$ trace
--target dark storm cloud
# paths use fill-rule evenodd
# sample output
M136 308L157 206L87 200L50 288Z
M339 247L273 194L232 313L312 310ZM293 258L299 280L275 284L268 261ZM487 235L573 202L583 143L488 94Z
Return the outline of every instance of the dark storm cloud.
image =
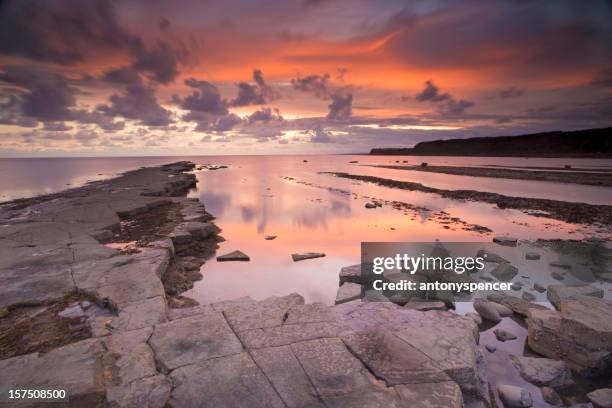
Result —
M291 80L292 85L294 89L299 90L305 92L311 92L316 96L320 98L328 98L330 93L329 88L329 84L330 74L317 75L319 74L314 74L312 75L308 75L304 77L299 76Z
M611 33L612 9L607 2L575 2L567 1L545 2L485 2L474 0L447 2L427 15L418 15L403 24L397 24L397 18L391 18L384 33L394 35L383 47L396 59L412 66L429 67L490 67L495 66L507 71L514 71L522 75L536 72L548 75L552 72L569 71L582 67L610 63L612 52Z
M238 90L238 96L231 102L232 106L237 106L260 105L269 103L278 97L276 93L268 83L264 79L262 71L256 68L253 72L253 79L255 83L253 84L246 82L241 82L237 84Z
M165 84L172 82L178 74L178 62L181 57L180 52L173 46L167 42L159 41L149 50L139 52L136 60L134 64L134 68L139 71L143 72L148 75L157 82Z
M110 69L104 72L103 77L108 82L126 85L135 84L142 82L138 73L134 68L130 67L120 67L116 68Z
M522 96L525 92L524 90L513 86L509 88L501 90L499 93L499 97L503 99L508 99L517 97Z
M112 3L107 0L81 0L77 1L67 0L46 1L28 0L10 0L0 3L0 54L29 58L35 60L66 65L84 61L91 52L113 49L135 52L143 47L141 39L126 32L118 22Z
M278 109L273 109L266 107L254 112L248 116L247 121L249 124L258 123L268 123L274 121L282 121L284 120Z
M198 80L194 78L185 79L185 84L190 87L195 89L192 94L182 99L178 98L177 100L182 108L186 110L217 115L223 115L227 113L227 102L221 96L216 86L206 81Z
M56 121L71 120L72 112L70 108L76 106L76 96L77 90L68 83L62 76L46 71L32 68L28 66L20 66L12 65L3 67L0 76L0 81L19 87L24 90L17 96L20 107L20 115L43 121Z
M435 104L439 113L448 116L456 116L463 115L467 108L474 106L474 103L470 101L462 99L457 100L449 93L445 92L441 92L439 87L434 84L432 80L427 80L424 84L425 86L423 90L415 95L415 99L420 102L429 102Z
M99 111L110 116L118 116L139 121L141 124L149 126L165 126L171 123L171 112L160 106L156 98L154 89L143 85L131 85L126 88L124 95L115 94L109 98L110 105L102 105L98 107Z
M230 113L217 119L213 126L213 130L217 132L223 132L231 130L236 126L241 123L242 123L242 119L238 116L232 113Z
M327 115L327 119L340 120L349 118L352 114L352 107L353 97L352 93L345 93L340 91L331 95L332 102L329 106L329 111Z

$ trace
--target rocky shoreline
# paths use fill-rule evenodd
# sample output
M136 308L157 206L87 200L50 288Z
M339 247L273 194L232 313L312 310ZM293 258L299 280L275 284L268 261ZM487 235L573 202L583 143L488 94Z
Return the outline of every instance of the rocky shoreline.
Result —
M599 186L612 186L612 173L604 171L600 172L595 170L585 171L587 170L573 171L571 169L559 168L554 171L546 170L538 170L499 168L487 167L474 167L418 165L373 165L370 167L375 167L400 170L406 170L447 174L464 176L496 178L542 181L566 183Z
M197 183L193 163L181 162L133 171L114 179L51 195L0 205L0 384L6 389L65 388L70 400L58 405L74 407L432 407L492 407L497 397L524 401L523 389L490 387L486 365L486 350L480 343L479 319L449 311L445 303L401 305L385 302L363 302L354 297L339 305L306 304L300 295L275 296L258 302L247 297L200 306L181 295L199 276L200 266L215 253L221 232L200 201L184 197ZM533 333L534 348L541 347L543 354L575 366L596 362L597 374L608 369L610 327L596 325L593 312L585 330L577 328L577 319L586 307L604 317L610 310L607 301L595 298L584 300L565 294L559 311L517 306L516 313L526 313L538 331ZM340 272L341 285L358 284L357 268ZM542 384L554 389L566 384L565 371ZM533 371L534 361L519 359L515 363L529 376ZM38 402L19 400L10 406L40 406ZM516 301L496 299L513 313ZM605 402L605 389L592 398ZM597 338L595 349L588 338ZM581 332L580 342L571 342Z
M373 183L387 187L397 188L406 190L437 194L452 199L484 202L493 204L502 209L515 209L527 212L531 215L550 218L570 223L581 224L589 224L612 225L612 205L596 205L581 203L568 202L546 199L520 197L506 196L501 194L471 190L449 190L430 187L419 183L395 180L372 176L351 174L340 172L328 173L338 177Z

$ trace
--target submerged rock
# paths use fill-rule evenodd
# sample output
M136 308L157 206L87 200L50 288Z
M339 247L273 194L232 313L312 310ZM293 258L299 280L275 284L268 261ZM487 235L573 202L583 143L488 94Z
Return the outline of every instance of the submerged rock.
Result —
M518 273L518 269L512 265L508 263L500 263L491 273L494 277L501 281L508 282L512 280Z
M551 277L556 280L558 280L560 281L565 279L565 272L556 271L552 271L551 273Z
M501 321L501 317L497 309L492 303L485 300L479 299L475 299L473 305L473 306L476 311L483 319L491 321L497 323Z
M564 361L545 358L538 358L510 355L510 359L523 378L530 383L540 386L548 386L554 388L562 388L574 384L569 366Z
M216 258L218 262L237 261L241 261L245 262L250 261L250 257L244 253L238 250L219 256Z
M500 398L504 404L505 407L518 408L530 408L533 404L532 398L530 392L520 387L515 386L511 385L499 384L497 388Z
M277 238L277 236L275 235L267 235L263 238L266 240L273 240Z
M540 293L542 293L546 292L547 289L544 286L537 283L536 282L533 286L534 290L535 290Z
M324 253L310 252L307 253L300 253L292 254L292 258L294 262L310 259L322 257L326 257Z
M500 329L495 329L494 332L495 335L498 340L504 342L517 339L517 336L507 331Z
M528 260L539 260L541 257L539 253L535 252L527 252L525 255L525 259Z

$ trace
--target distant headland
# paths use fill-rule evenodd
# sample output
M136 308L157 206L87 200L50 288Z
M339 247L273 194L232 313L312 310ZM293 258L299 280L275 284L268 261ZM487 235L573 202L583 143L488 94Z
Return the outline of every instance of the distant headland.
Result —
M410 148L374 148L370 150L370 155L408 155L431 156L518 156L541 157L612 157L612 127L571 131L556 131L515 136L485 137L440 140L421 142Z

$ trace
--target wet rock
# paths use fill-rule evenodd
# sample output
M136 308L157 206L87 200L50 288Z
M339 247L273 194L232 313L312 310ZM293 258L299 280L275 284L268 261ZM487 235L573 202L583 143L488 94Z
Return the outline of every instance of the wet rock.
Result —
M193 221L181 224L177 227L179 231L186 231L191 235L193 239L200 241L205 240L213 236L218 234L220 232L220 228L213 224L208 222L197 222Z
M510 385L500 384L497 388L500 398L504 404L505 407L520 408L526 408L531 407L533 403L531 395L528 391L520 387Z
M515 247L517 246L518 240L517 238L505 236L499 236L493 238L493 242L498 244L501 245Z
M572 286L562 285L551 285L548 287L547 298L558 310L562 301L573 299L583 296L589 296L599 298L603 298L603 289L587 285Z
M277 238L277 236L275 235L267 235L263 238L266 240L273 240Z
M337 295L335 301L336 305L348 302L355 300L360 299L362 295L362 286L359 284L347 282L343 284L338 288Z
M192 242L193 238L192 234L187 231L179 231L181 230L173 232L169 236L169 237L174 245L183 245L188 244Z
M229 253L219 256L216 258L218 262L222 262L237 261L246 262L250 261L250 257L241 251L237 250L236 250Z
M507 331L500 329L496 329L495 328L494 333L497 339L498 340L503 342L517 339L517 337L513 334Z
M518 273L518 269L510 264L508 263L500 263L495 269L491 271L491 275L498 279L500 281L508 282L512 280Z
M612 408L612 388L603 388L591 392L587 394L587 397L592 404L597 408Z
M527 252L525 255L525 259L528 260L539 260L541 257L539 253L535 252Z
M511 284L511 289L514 291L518 291L522 290L523 284L519 282L515 282Z
M225 320L220 312L202 314L175 320L155 326L154 331L150 338L149 343L155 352L156 358L161 367L167 372L181 366L238 353L242 351L242 345Z
M530 309L528 319L528 343L531 349L549 358L565 360L571 368L585 375L595 375L604 372L612 367L612 302L588 296L574 298L560 302L559 311Z
M369 202L364 205L366 209L372 209L377 208L377 205L374 203Z
M538 358L510 355L510 359L520 374L526 381L539 386L548 386L554 388L562 388L573 384L572 374L569 367L564 361L545 358Z
M497 309L492 303L485 300L479 299L475 299L473 305L473 306L476 311L483 319L491 321L497 323L501 321L501 317Z
M541 391L542 399L547 403L553 406L560 406L562 405L562 401L560 396L559 395L553 388L549 387L543 387L539 390Z
M522 299L526 300L527 301L531 302L536 300L536 296L529 292L526 291L522 293Z
M292 258L294 262L310 259L322 257L326 257L324 253L310 252L307 253L300 253L292 254Z
M502 293L492 293L487 295L487 299L494 302L502 304L513 310L514 312L523 316L527 316L529 310L532 309L549 310L543 306L538 304L532 303L521 298L514 296L506 295Z
M498 303L490 301L490 305L494 307L498 312L501 317L508 317L512 316L514 312L509 308L508 307Z
M339 276L340 284L341 285L347 282L356 283L361 283L361 264L353 265L341 268Z
M565 279L565 272L556 271L552 271L551 273L551 277L556 280L558 280L560 281Z
M546 287L537 283L536 282L533 286L534 290L535 290L540 293L542 293L546 292Z

